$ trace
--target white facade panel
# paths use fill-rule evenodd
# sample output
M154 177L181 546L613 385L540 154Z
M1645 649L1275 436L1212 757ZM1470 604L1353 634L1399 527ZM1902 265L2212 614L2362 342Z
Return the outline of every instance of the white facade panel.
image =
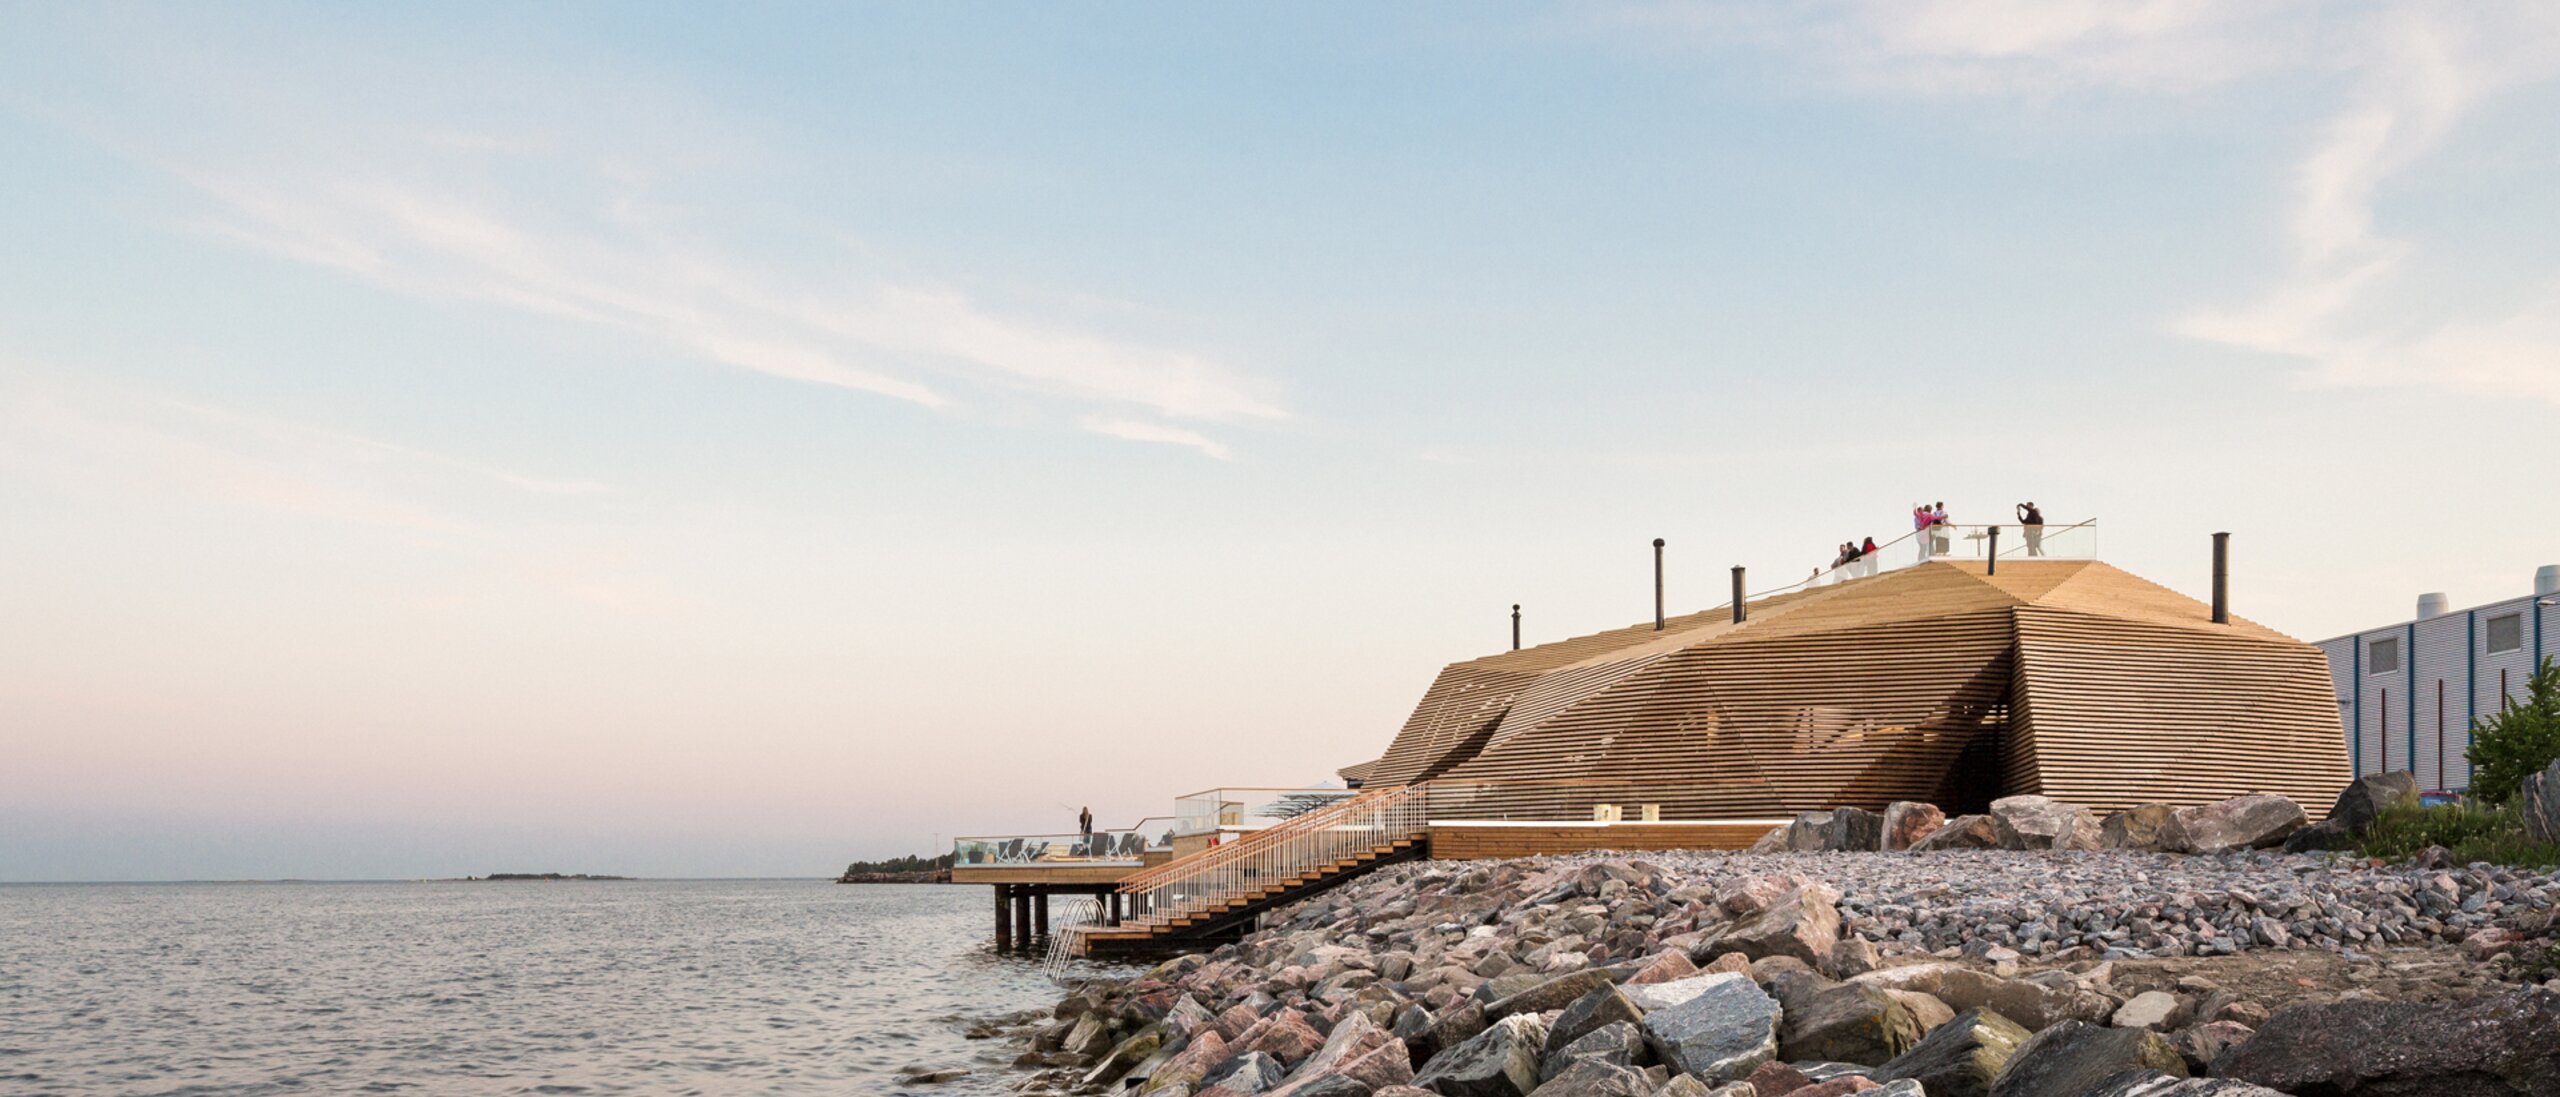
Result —
M2414 771L2421 789L2462 789L2469 783L2463 757L2469 741L2466 708L2471 617L2467 612L2449 614L2414 623L2410 673L2414 744Z

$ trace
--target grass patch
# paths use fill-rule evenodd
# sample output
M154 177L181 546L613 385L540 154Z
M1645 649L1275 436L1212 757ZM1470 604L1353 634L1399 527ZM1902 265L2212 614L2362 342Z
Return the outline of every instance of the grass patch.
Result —
M2432 845L2446 848L2456 863L2485 862L2528 868L2560 867L2560 844L2537 842L2528 835L2519 816L2510 809L2463 804L2428 807L2402 805L2383 811L2359 846L2365 855L2397 861L2411 858Z

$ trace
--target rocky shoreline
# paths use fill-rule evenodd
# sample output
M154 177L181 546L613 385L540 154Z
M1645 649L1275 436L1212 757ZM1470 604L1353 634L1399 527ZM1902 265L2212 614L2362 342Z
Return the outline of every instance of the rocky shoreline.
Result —
M1987 826L1993 838L2047 828L2061 847L1881 852L1892 830L1820 812L1771 836L1786 843L1874 832L1877 851L1608 854L1396 866L1273 914L1245 941L1169 962L1135 978L1084 983L1047 1016L1002 1031L1023 1041L1024 1092L1140 1092L1176 1097L1831 1097L1872 1090L1880 1097L2080 1097L2560 1094L2560 979L2548 964L2560 876L2424 858L2398 865L2272 848L2304 828L2299 820L2209 854L2071 847L2111 824L2065 805L2002 802ZM2159 821L2195 836L2216 820L2282 814L2271 806L2224 804ZM1963 820L1902 829L1925 839Z

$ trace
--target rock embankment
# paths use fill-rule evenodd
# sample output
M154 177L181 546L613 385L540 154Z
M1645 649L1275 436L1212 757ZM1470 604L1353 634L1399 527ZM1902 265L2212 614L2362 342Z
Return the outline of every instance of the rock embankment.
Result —
M1973 824L1909 809L1843 820L1839 811L1780 828L1789 853L1601 855L1396 866L1273 914L1245 941L1167 963L1134 980L1086 984L1029 1033L1033 1089L1197 1097L1967 1097L2087 1097L2560 1094L2560 979L2544 986L2560 878L2481 865L2383 864L2264 849L2302 831L2299 815L2262 802L2108 818L2053 803L2005 804ZM2033 847L1891 854L1821 851L1830 839L1919 847L1958 826ZM2113 830L2222 850L2208 855L2079 848Z

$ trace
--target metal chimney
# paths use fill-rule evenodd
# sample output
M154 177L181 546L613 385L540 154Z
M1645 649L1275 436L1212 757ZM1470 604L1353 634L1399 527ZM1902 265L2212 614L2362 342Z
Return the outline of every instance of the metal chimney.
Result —
M1747 606L1745 590L1745 567L1735 565L1732 569L1732 588L1731 601L1733 622L1737 624L1744 622L1747 616Z
M2213 533L2212 594L2212 621L2218 624L2228 624L2230 620L2228 595L2229 591L2228 552L2230 534L2226 532Z
M2425 620L2446 615L2450 609L2449 596L2442 592L2432 592L2419 595L2416 604L2416 619Z
M1655 619L1654 627L1657 632L1664 628L1664 577L1663 573L1664 561L1663 551L1666 543L1663 539L1657 538L1652 541L1654 552Z
M2536 570L2534 581L2534 590L2537 598L2560 595L2560 564L2542 565Z
M1511 614L1511 650L1518 651L1521 647L1521 608L1520 604L1513 604Z

